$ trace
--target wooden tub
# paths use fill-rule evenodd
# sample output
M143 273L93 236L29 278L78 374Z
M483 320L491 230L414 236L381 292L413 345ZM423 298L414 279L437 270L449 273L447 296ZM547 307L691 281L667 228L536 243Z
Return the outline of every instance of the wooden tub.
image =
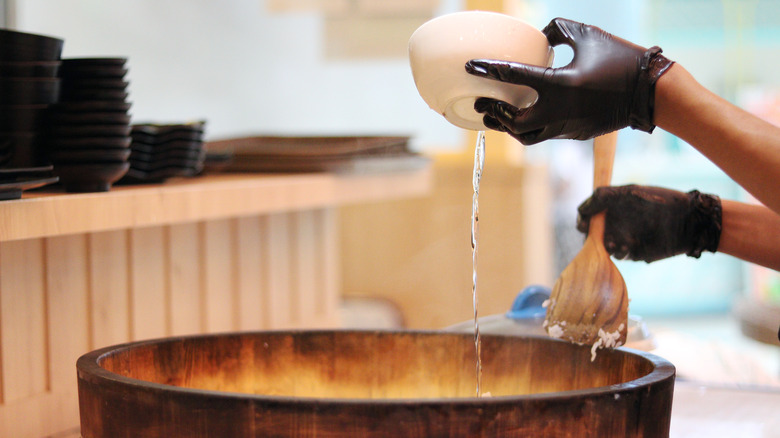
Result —
M525 437L530 436L651 437L668 436L675 369L669 362L644 352L621 349L600 351L592 363L590 349L545 337L482 336L483 379L482 390L492 396L477 398L473 335L438 332L297 331L240 333L159 339L109 347L86 354L77 362L82 437L404 437Z

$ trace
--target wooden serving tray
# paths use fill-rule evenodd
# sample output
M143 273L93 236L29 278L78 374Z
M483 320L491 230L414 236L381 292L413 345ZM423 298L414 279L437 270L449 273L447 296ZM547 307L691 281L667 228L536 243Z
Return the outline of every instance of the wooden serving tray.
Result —
M232 160L220 169L224 171L231 172L375 172L420 169L428 163L428 159L408 150L408 137L304 137L256 136L212 141L205 144L207 153L232 154Z

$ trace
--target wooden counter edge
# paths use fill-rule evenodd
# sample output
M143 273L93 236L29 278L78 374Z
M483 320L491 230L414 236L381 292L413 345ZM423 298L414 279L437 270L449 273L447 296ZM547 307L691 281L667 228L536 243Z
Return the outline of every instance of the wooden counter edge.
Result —
M219 174L175 180L155 185L117 186L107 193L73 193L37 192L25 193L22 199L0 202L0 242L81 233L133 228L312 209L361 202L367 202L427 195L431 187L431 171L429 166L422 169L380 173L356 174L314 173L296 174Z

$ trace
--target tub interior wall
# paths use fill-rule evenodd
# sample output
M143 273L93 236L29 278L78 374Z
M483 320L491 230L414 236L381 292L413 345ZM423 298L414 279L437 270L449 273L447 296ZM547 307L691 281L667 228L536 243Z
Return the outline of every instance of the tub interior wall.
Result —
M364 398L428 398L473 397L476 389L475 349L472 336L444 334L422 336L418 333L388 335L380 332L369 336L326 333L241 335L217 338L213 337L174 339L115 352L100 359L100 366L114 373L146 381L191 388L255 394L303 397ZM620 351L600 351L594 363L589 348L541 339L482 336L483 378L481 390L495 396L541 393L593 388L628 382L651 373L655 367L649 360Z

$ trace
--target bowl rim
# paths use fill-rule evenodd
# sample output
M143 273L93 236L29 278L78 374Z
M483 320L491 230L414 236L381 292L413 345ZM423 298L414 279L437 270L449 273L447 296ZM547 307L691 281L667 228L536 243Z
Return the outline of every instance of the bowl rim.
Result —
M9 60L5 61L0 61L0 67L17 67L40 66L44 66L48 67L61 66L62 62L59 60L24 60L18 61Z
M35 32L20 31L20 30L4 28L0 28L0 37L11 38L23 38L27 41L32 41L53 43L57 44L64 43L64 38Z
M457 16L464 16L468 15L473 16L492 16L498 19L508 19L514 21L518 21L528 25L532 26L528 21L516 16L510 14L493 11L476 9L474 10L470 10L458 11L442 14L431 18L422 24L414 31L410 37L410 41L413 38L415 33L427 26L431 23Z
M260 402L286 404L311 403L315 404L393 406L414 404L431 406L448 405L472 405L476 402L488 405L576 398L588 398L602 396L613 396L669 381L673 384L676 372L674 365L662 357L639 350L622 347L614 349L622 354L632 354L641 357L653 366L653 370L644 376L622 383L584 389L540 393L483 397L470 396L458 397L420 397L390 398L322 397L256 394L184 387L147 381L114 373L100 366L100 361L111 355L136 348L164 343L179 342L196 339L261 335L329 334L336 333L367 334L390 334L397 333L430 336L473 337L473 334L449 332L441 330L408 330L386 329L373 330L351 329L295 329L291 330L272 330L227 332L166 337L129 342L101 348L82 355L77 361L78 379L93 383L101 381L115 385L135 387L145 391L170 391L174 389L179 394L197 398L204 397L243 402ZM569 342L544 336L520 336L488 334L482 336L483 341L487 338L527 338L574 345Z

